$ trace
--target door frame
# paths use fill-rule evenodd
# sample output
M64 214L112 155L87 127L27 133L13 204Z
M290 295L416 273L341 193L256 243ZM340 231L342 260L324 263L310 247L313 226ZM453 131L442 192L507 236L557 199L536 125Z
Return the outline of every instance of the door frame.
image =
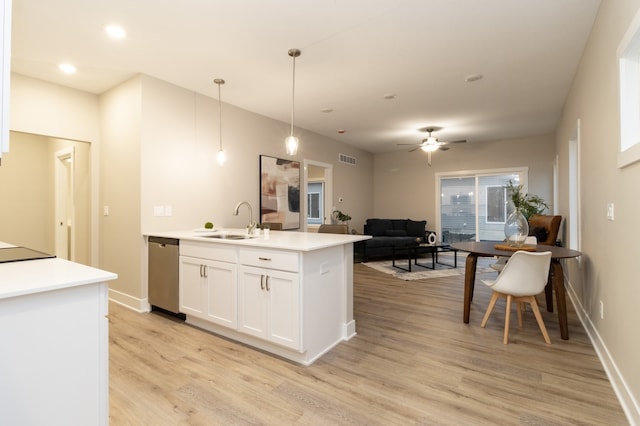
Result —
M75 150L73 146L54 152L54 226L55 254L57 257L73 261L75 258L75 195Z
M324 217L323 222L331 217L333 210L333 165L328 163L307 159L303 159L303 181L301 186L302 188L302 210L305 214L301 214L302 230L306 232L308 229L308 225L306 217L307 207L308 166L312 166L319 167L324 169L324 194L325 198L323 207L324 211Z

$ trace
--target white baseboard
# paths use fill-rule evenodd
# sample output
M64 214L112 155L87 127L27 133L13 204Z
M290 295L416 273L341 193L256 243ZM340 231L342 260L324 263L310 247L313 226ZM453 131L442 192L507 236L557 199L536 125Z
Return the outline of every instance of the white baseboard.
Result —
M640 406L633 396L618 368L615 362L586 311L580 302L572 286L567 280L566 287L568 296L572 303L580 321L587 333L608 377L610 382L628 420L631 426L635 426L640 424Z
M141 299L135 298L127 294L111 289L109 289L109 299L114 302L129 308L138 312L150 312L151 307L146 299Z

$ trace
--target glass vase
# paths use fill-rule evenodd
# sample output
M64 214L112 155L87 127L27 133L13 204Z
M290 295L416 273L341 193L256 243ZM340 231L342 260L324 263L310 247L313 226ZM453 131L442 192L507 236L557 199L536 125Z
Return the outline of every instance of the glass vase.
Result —
M508 245L514 247L522 247L524 244L529 232L529 228L528 221L522 213L520 209L516 209L513 213L510 214L505 223L504 229L505 235L505 240Z

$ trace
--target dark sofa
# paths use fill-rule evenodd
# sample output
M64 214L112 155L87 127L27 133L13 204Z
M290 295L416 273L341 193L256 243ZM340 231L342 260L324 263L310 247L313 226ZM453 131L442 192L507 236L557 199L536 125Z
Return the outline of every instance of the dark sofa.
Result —
M363 242L361 246L362 254L362 261L365 262L370 258L375 257L391 257L392 253L394 247L414 247L421 243L426 242L426 220L420 221L416 221L409 219L367 219L364 228L364 234L374 237Z

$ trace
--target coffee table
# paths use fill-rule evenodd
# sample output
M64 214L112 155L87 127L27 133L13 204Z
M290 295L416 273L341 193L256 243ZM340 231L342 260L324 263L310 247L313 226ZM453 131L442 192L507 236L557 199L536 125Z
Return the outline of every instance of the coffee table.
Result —
M396 268L409 272L412 272L412 263L415 265L435 270L437 264L453 268L457 268L457 255L458 249L450 246L448 243L437 242L433 244L428 244L426 243L408 247L392 247L392 266ZM439 262L438 257L438 253L453 252L454 254L454 265ZM431 254L431 266L418 262L419 255L429 253ZM406 253L407 263L407 267L396 263L396 255Z

